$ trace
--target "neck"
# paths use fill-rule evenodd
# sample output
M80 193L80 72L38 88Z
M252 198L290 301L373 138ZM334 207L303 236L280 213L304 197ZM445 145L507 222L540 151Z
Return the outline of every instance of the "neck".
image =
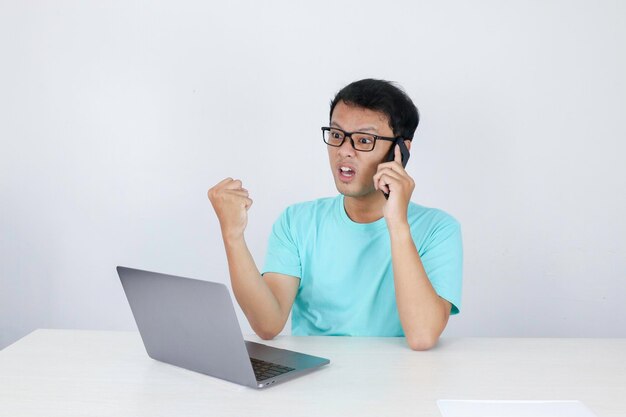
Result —
M344 196L344 208L349 218L356 223L371 223L383 218L383 207L386 201L381 191L376 191L363 196L355 197Z

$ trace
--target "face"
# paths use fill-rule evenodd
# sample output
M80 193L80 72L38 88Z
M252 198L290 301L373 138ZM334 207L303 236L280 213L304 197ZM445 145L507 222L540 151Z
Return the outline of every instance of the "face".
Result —
M384 161L392 145L391 141L377 140L373 150L369 152L356 151L347 137L341 147L327 146L331 168L337 189L340 193L348 197L363 197L376 192L373 182L373 177L377 170L377 166ZM378 136L393 137L393 132L388 122L388 117L382 113L348 104L340 101L335 107L332 114L330 126L339 128L347 132L360 132L371 133Z

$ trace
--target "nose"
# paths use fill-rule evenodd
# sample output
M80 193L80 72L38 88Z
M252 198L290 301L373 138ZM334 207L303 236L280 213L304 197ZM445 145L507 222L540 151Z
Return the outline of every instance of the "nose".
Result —
M353 146L352 141L350 137L346 137L343 143L338 149L339 156L343 158L344 157L351 156L351 157L355 156L356 151Z

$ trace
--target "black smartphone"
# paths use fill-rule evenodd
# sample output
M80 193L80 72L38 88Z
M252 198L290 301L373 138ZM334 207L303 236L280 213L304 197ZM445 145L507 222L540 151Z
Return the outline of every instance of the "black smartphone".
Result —
M395 149L396 145L399 146L401 154L401 162L403 167L405 167L409 159L410 155L408 148L407 148L403 139L399 139L394 143L389 152L385 162L389 162L395 160ZM387 200L389 198L389 194L381 190Z

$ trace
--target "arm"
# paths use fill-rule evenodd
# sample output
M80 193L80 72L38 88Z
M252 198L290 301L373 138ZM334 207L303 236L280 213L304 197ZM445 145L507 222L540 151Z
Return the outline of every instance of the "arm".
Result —
M408 204L415 185L413 180L402 167L399 149L395 149L395 161L380 164L374 179L375 187L391 193L383 209L383 214L386 220L390 236L392 255L392 263L397 306L400 319L408 344L414 350L425 350L434 346L437 342L447 323L450 314L451 304L437 295L429 280L411 235L407 217Z
M252 328L258 336L264 339L270 339L276 336L283 328L286 322L298 288L299 280L294 277L273 273L267 273L262 277L247 246L244 237L244 231L247 224L247 213L252 203L248 191L243 188L241 181L227 178L209 190L208 195L219 220L228 263L232 287L236 298Z
M435 345L448 322L451 306L449 302L438 296L431 284L425 271L411 235L408 223L390 230L392 253L392 261L396 299L401 323L410 347L415 350L427 350Z

